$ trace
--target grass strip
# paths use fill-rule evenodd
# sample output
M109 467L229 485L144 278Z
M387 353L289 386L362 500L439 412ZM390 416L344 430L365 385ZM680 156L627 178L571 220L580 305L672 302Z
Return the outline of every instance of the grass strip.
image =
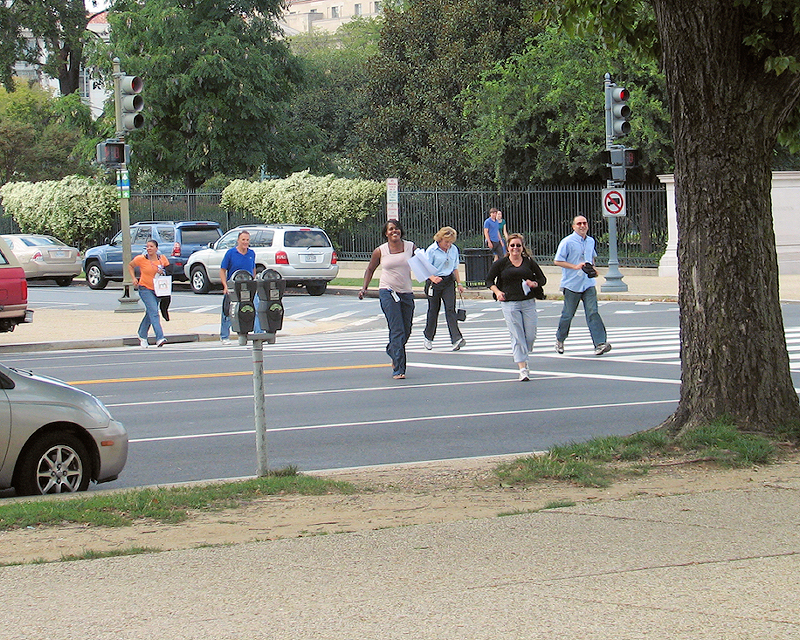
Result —
M674 438L659 430L644 431L627 436L610 436L595 438L585 442L573 442L553 447L543 455L526 456L498 466L494 471L501 483L507 485L533 484L543 480L556 480L587 487L606 487L615 479L627 474L643 474L659 459L685 456L726 467L744 467L770 463L777 455L778 447L766 437L740 431L731 419L725 418L691 430ZM619 463L636 463L627 465Z
M163 488L150 488L113 492L72 494L68 496L46 496L0 504L0 530L65 523L75 523L111 527L130 526L135 520L149 519L168 524L185 521L191 511L208 511L234 508L264 496L287 494L314 495L355 493L354 487L348 483L328 480L297 474L282 475L277 474L241 481Z

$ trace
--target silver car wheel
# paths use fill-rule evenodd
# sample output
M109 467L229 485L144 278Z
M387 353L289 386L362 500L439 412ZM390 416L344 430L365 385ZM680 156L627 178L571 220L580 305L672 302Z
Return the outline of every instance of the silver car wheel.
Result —
M36 474L38 486L41 494L72 492L78 491L84 476L83 462L77 452L69 446L63 445L56 445L47 451L40 459Z
M39 438L29 446L19 460L14 485L17 495L40 495L54 493L68 493L87 490L91 475L91 463L85 446L76 436L66 433L51 432Z

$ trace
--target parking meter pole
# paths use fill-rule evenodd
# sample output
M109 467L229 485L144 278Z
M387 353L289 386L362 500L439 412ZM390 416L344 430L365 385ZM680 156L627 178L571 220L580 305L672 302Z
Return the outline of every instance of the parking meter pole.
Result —
M123 294L118 300L120 304L115 310L115 312L124 313L140 313L142 310L139 297L133 286L128 266L132 258L129 207L129 198L120 197L120 227L122 232L123 258L122 272L123 276ZM122 170L126 170L126 164L121 164Z
M254 410L255 418L256 444L257 461L258 467L257 471L259 478L268 475L268 460L267 449L265 404L263 374L263 343L266 338L265 334L251 334L253 341L252 353L253 365Z

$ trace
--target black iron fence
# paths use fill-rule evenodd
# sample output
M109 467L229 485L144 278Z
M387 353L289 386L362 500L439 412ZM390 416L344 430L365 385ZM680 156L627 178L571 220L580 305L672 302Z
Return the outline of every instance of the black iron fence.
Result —
M580 186L564 187L543 186L522 190L504 190L495 192L454 190L402 191L398 194L400 218L408 239L425 248L431 243L433 234L443 226L452 226L459 234L457 244L462 249L483 246L483 223L491 206L503 211L507 231L523 233L530 250L538 260L551 262L560 240L571 232L571 219L578 214L586 216L590 223L590 232L598 242L598 263L605 264L608 258L608 227L601 214L602 186ZM618 252L620 265L654 267L664 252L668 238L666 192L663 185L637 185L626 188L627 217L618 219ZM367 260L373 249L384 240L379 234L386 217L383 210L356 228L340 233L336 239L337 249L341 258L347 260Z
M491 206L503 210L508 232L522 232L531 251L539 261L551 261L560 239L571 232L571 219L578 214L586 216L590 223L590 232L598 242L598 263L605 264L608 256L607 225L601 214L602 186L541 186L520 190L483 191L457 190L412 190L399 192L399 212L407 237L423 248L431 244L433 234L444 225L454 227L459 235L457 243L461 249L483 246L483 223ZM666 193L663 185L631 185L626 189L627 217L618 219L618 253L621 266L655 267L666 247L668 235ZM211 220L219 223L226 230L241 224L261 222L251 214L224 211L220 206L221 191L191 193L171 191L152 191L130 194L130 222L154 220ZM375 247L384 242L379 231L386 220L385 202L373 216L334 237L333 241L342 260L368 260ZM0 232L18 232L16 222L5 216L0 221ZM109 237L118 230L118 226L107 231Z

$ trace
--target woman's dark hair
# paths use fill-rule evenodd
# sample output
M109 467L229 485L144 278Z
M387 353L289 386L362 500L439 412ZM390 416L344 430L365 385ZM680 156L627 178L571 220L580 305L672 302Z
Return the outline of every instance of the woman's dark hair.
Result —
M404 235L404 231L402 226L399 221L394 219L390 219L384 224L381 233L382 237L386 237L386 233L390 224L391 224L400 231L400 236L402 240Z
M148 238L146 242L146 244L151 242L155 244L156 248L158 248L158 243L155 239L151 238Z

